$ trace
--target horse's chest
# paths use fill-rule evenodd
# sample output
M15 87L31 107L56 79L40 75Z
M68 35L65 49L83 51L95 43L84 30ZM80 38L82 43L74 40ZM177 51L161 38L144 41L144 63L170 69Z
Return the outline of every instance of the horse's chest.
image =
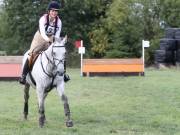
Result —
M53 77L49 79L48 80L45 87L47 90L51 89L55 87L61 83L62 83L63 79L64 78L60 76L56 76L56 77L53 78Z

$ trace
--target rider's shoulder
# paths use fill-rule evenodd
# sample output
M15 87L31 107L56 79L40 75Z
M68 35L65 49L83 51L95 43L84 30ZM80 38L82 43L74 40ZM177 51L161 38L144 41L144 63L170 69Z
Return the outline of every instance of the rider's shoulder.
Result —
M60 25L62 22L60 17L58 15L57 18L59 20L57 20Z
M48 14L45 14L41 16L39 20L39 22L46 22L46 19Z

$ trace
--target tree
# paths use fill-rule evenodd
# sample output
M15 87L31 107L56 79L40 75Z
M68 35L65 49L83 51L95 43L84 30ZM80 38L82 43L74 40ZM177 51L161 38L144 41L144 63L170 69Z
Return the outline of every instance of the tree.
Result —
M3 46L6 46L5 49L8 53L9 54L23 54L26 49L29 48L31 41L35 32L38 28L38 22L37 24L40 14L41 12L42 14L42 10L45 10L45 6L41 6L45 4L45 3L42 4L41 2L36 0L32 1L16 0L4 0L4 11L2 17L2 22L5 20L6 23L3 24L4 28L1 30L1 34L3 35L1 39Z
M107 10L105 18L102 19L102 23L93 33L96 38L98 34L96 34L99 29L99 34L102 38L102 40L95 39L92 50L94 52L94 56L99 55L97 56L106 57L120 58L125 57L137 57L140 55L139 52L139 46L140 48L139 42L140 38L138 38L142 36L142 30L139 25L140 23L139 15L140 11L135 11L139 7L136 7L132 1L114 0ZM101 47L105 42L105 47ZM94 43L99 43L97 44Z
M90 41L88 34L90 32L91 32L94 26L94 25L98 25L100 17L101 18L104 14L105 16L105 10L106 6L110 0L92 0L94 1L87 0L81 1L83 0L65 0L64 3L64 8L60 11L63 23L63 33L67 33L71 39L73 41L79 39L83 39L86 44L85 45L87 50L89 50L91 47L89 40Z
M160 13L161 19L164 24L165 27L180 27L180 13L179 15L180 7L180 1L178 0L158 0L160 1L159 6L161 8L161 12Z
M106 57L120 58L129 57L141 57L141 53L142 47L141 43L143 39L152 41L152 44L147 54L148 54L148 57L151 61L153 58L153 54L152 49L153 51L156 47L157 49L158 44L157 44L162 32L162 28L160 26L161 19L160 16L160 5L159 7L160 1L158 0L147 1L145 0L126 0L128 1L120 0L114 0L107 11L106 12L106 17L102 19L100 27L96 27L95 31L94 32L94 37L98 37L96 33L100 33L100 37L103 37L104 41L103 40L99 40L94 38L95 41L97 40L98 42L94 42L92 50L94 52L94 56L99 55L97 56ZM101 47L99 44L103 44L106 43L106 46ZM97 52L97 48L102 51ZM96 48L96 53L94 49L94 48Z
M149 1L145 0L83 0L57 0L61 3L60 16L63 23L62 32L61 36L68 35L69 41L67 46L68 54L68 58L73 59L79 55L73 45L74 41L83 38L86 49L86 57L94 57L98 58L107 57L119 58L130 57L141 57L141 43L143 39L150 40L151 44L150 48L147 49L146 57L152 64L154 51L159 45L159 40L162 36L163 32L166 27L180 27L180 21L179 23L180 16L179 14L180 0L153 0ZM29 47L34 34L38 28L38 21L40 16L46 11L49 0L35 0L31 1L19 0L4 0L4 4L3 9L0 13L0 49L8 51L8 54L23 54Z

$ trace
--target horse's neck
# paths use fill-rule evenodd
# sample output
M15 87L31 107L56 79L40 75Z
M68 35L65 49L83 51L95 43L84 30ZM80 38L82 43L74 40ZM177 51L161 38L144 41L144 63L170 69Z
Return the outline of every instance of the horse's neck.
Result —
M50 63L53 61L52 52L52 46L48 46L50 47L42 53L42 55L41 62L42 62L44 66L48 64L48 65L53 63Z

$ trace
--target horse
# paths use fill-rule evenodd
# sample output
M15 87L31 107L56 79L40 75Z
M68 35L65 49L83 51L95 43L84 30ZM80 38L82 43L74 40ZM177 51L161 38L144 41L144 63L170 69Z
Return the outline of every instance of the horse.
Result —
M71 127L73 126L73 122L71 119L70 112L70 108L68 103L68 99L64 91L65 90L64 85L64 65L66 49L65 48L65 44L67 40L67 36L61 40L56 38L56 40L49 46L47 50L43 51L37 58L31 71L27 74L26 79L26 83L24 87L24 110L23 115L24 113L24 119L27 120L28 112L28 107L29 91L30 87L32 87L37 90L36 91L38 99L39 119L39 126L42 127L44 126L46 118L45 115L45 107L44 105L45 99L49 92L55 87L58 93L58 94L63 102L64 106L64 111L66 118L66 125L67 127ZM27 51L24 56L23 61L23 66L25 62L25 61L28 57L28 51Z

